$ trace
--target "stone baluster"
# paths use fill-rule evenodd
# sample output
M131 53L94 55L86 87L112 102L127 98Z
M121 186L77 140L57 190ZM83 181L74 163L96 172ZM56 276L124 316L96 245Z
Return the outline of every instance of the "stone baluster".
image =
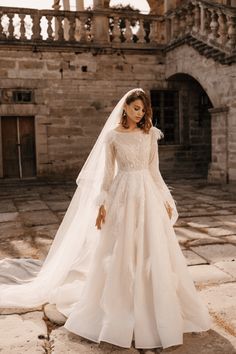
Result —
M172 19L172 35L173 39L177 39L179 37L180 31L180 27L179 14L175 13Z
M62 20L63 22L63 16L57 16L58 28L57 37L58 35L58 41L62 41L66 40L64 38L64 30Z
M13 21L14 13L9 13L8 16L9 20L8 31L8 39L12 39L16 38L14 36L14 28Z
M236 42L236 17L228 16L227 15L228 31L228 35L229 39L227 43L227 47L231 50L235 50Z
M186 24L187 32L190 33L192 32L193 25L194 23L193 12L193 8L191 3L190 3L187 9L186 18Z
M109 34L109 23L108 16L104 13L103 15L102 10L100 10L100 12L96 14L93 18L93 41L95 42L99 42L106 43L110 41Z
M35 13L33 14L29 16L31 16L33 25L32 26L32 37L30 37L34 40L42 40L41 32L40 21L41 20L40 15L39 13Z
M26 40L26 34L25 36L26 31L25 24L25 16L27 15L23 14L20 13L19 15L20 21L20 39L22 40Z
M227 40L228 33L227 22L225 14L220 11L219 10L218 15L219 31L219 35L218 42L219 44L224 46L226 44Z
M196 3L193 11L194 15L194 20L193 27L192 29L194 33L199 33L200 27L201 17L200 12L200 8L198 4Z
M180 17L179 26L179 34L182 36L184 36L186 32L186 10L184 9L182 9L179 14L180 15L179 19Z
M75 22L76 20L74 16L70 16L69 19L69 23L68 21L69 27L69 32L68 30L69 39L68 37L69 41L75 41L75 32L76 22Z
M211 13L206 7L204 13L205 13L204 20L205 23L204 26L203 36L207 37L205 38L207 39L211 31L210 25L211 21Z
M113 28L112 33L113 38L112 42L116 43L120 43L121 40L120 39L121 34L119 20L119 16L114 16Z
M53 33L52 22L53 16L49 15L46 15L47 22L48 22L47 28L47 32L48 38L47 36L47 41L52 41L53 39Z
M85 22L85 37L86 35L85 39L88 43L89 40L89 42L93 42L94 40L94 33L95 23L92 19L87 16L86 15ZM89 20L90 24L89 27L87 24ZM107 39L108 41L108 37L109 33L108 31Z
M205 36L206 34L206 11L207 9L205 4L201 3L199 3L200 11L200 34L201 36Z
M5 35L4 30L2 24L2 18L3 14L1 12L0 15L0 39L5 39L6 37L6 33Z
M155 43L157 42L157 21L153 20L150 23L150 30L149 37L150 43L154 44Z
M137 33L138 40L138 44L139 43L141 44L146 43L145 36L146 35L143 23L143 19L139 19L139 29Z
M77 30L76 37L77 40L84 43L87 42L87 34L85 25L86 25L87 20L87 16L82 16L81 14L78 19L79 23Z
M214 9L210 9L211 14L211 18L210 27L211 31L209 35L209 39L213 41L216 41L218 37L218 28L219 30L218 16L215 10Z
M125 38L125 42L128 43L132 43L133 41L133 33L130 26L130 22L126 17L125 19L125 35L124 33Z

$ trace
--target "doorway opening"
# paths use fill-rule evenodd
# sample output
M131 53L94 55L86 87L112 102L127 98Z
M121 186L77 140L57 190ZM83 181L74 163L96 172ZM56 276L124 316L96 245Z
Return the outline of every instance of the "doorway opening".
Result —
M19 178L21 179L35 177L36 175L36 159L35 136L35 122L34 117L30 116L1 116L1 130L2 152L2 178Z

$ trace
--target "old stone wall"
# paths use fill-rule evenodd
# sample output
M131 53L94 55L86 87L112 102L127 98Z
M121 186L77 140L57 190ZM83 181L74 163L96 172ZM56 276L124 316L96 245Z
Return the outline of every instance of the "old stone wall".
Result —
M162 55L144 54L120 54L119 52L110 54L94 54L90 52L78 53L54 51L42 52L36 52L1 49L0 54L0 89L13 88L25 88L34 90L34 104L13 104L1 103L0 108L0 116L34 116L36 133L36 153L37 177L52 176L67 178L76 177L92 147L109 114L123 94L132 88L141 87L146 90L162 87L164 78L164 61Z
M211 140L212 150L211 163L209 167L208 175L209 181L217 181L228 182L236 180L236 90L236 65L223 65L217 62L212 59L208 59L198 54L196 50L186 45L184 45L174 49L166 54L165 73L167 79L176 74L185 74L189 75L197 81L202 87L209 97L212 103L213 109L210 109L211 117Z

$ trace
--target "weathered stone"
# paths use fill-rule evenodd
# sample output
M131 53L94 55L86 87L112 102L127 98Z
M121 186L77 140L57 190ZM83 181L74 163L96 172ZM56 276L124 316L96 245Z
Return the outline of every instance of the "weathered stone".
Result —
M72 354L76 353L97 354L110 354L111 352L115 354L138 354L138 350L134 348L127 349L116 346L105 342L97 343L91 341L87 339L80 336L74 334L68 331L63 327L56 329L51 332L50 338L54 341L55 353L60 354L68 353Z
M58 223L58 219L57 219L56 215L49 210L42 210L40 211L36 211L22 212L21 214L25 225L30 226L38 225L53 224Z
M15 237L19 237L24 235L25 231L23 225L20 221L7 221L9 222L4 222L0 223L0 238L2 238L6 239L10 237L12 238Z
M19 216L18 212L11 212L7 213L0 213L0 222L16 221L18 218L18 214Z
M202 264L200 265L196 265L188 267L188 269L193 279L196 283L204 284L205 283L218 283L228 281L232 281L233 277L213 265L208 265Z
M40 336L47 337L47 329L45 324L42 319L43 313L41 312L33 312L22 315L10 315L6 316L2 315L0 317L0 350L4 353L15 354L22 353L26 353L30 354L35 353L45 353L43 346L43 341L37 338Z
M229 337L229 339L236 347L236 312L235 303L236 291L235 282L229 283L219 284L214 286L203 288L200 293L204 301L207 302L209 309L213 316L215 324L219 325L218 326L217 331L218 331L220 327L224 330L224 336Z
M47 205L42 201L40 200L29 200L25 201L21 200L14 201L16 206L19 211L30 211L39 210L48 209Z
M63 314L58 311L55 304L48 304L44 306L44 312L47 318L52 322L61 326L65 324L66 318Z
M190 250L183 250L183 253L187 260L187 265L205 264L208 262L203 258L198 255L192 251Z
M68 207L70 203L69 199L68 201L47 201L47 205L49 206L51 210L56 211L63 211L67 210Z
M212 262L225 261L230 261L235 260L236 262L236 247L235 245L225 244L216 244L214 245L205 245L201 246L191 247L192 250L201 256L208 260Z
M229 274L235 278L236 281L236 259L233 261L223 261L217 262L214 264L215 266L220 268L221 269L225 272Z

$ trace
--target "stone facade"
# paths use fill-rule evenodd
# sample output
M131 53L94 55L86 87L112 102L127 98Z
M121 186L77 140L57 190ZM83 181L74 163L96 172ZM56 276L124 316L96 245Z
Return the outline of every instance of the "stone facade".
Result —
M35 102L31 104L0 104L0 116L35 116L35 125L37 176L69 177L75 177L78 173L94 143L108 116L114 106L125 92L134 87L142 87L147 90L154 88L162 88L164 80L164 64L162 55L139 55L114 53L110 54L94 55L90 52L80 54L61 52L49 52L33 53L29 51L0 50L0 84L1 90L8 88L33 89Z
M203 88L209 97L212 103L213 109L209 109L211 116L211 140L212 150L211 163L209 167L209 181L220 181L224 182L231 181L236 181L236 101L236 65L228 66L217 63L212 59L206 59L198 54L194 49L186 45L174 49L166 55L166 67L165 74L167 79L178 73L184 73L189 75L197 81Z
M159 15L167 10L168 1L158 1L158 14L145 15L135 12L102 8L99 0L95 11L61 11L1 8L0 45L0 177L27 176L42 178L76 178L111 110L124 93L133 87L141 87L152 96L153 92L157 95L155 121L165 128L166 136L174 136L170 144L167 139L159 143L160 167L164 175L174 177L207 177L210 182L232 182L236 181L235 138L236 128L235 119L236 33L235 29L236 9L209 3L207 7L202 2L174 2L179 10L170 9L166 15ZM32 18L32 28L28 24L27 15ZM168 100L171 94L174 98L172 103ZM17 25L15 15L21 20Z

